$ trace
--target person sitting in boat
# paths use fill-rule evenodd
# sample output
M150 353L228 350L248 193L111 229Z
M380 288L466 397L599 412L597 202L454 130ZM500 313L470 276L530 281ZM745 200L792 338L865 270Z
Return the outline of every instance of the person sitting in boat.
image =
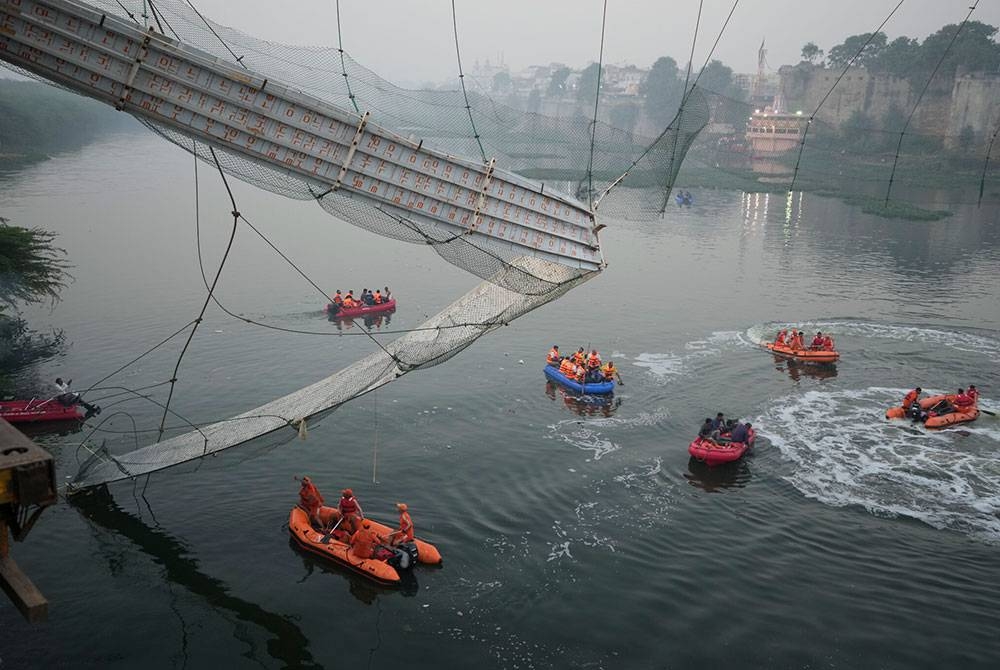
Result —
M100 407L84 402L80 394L73 392L71 389L72 380L65 382L58 376L53 385L55 392L55 399L61 404L66 407L71 407L78 404L84 407L90 413L100 413Z
M834 351L835 347L833 339L828 333L823 339L822 349L828 351Z
M340 290L338 289L332 299L332 302L337 305L342 305L343 301L343 297Z
M561 355L559 351L558 345L553 345L551 349L546 358L547 365L557 366L560 365L562 359Z
M805 348L804 341L804 331L798 331L797 333L793 331L791 338L788 344L789 348L796 351L802 350Z
M599 355L596 349L593 349L587 359L586 365L589 370L598 370L601 366L601 360Z
M818 350L822 348L824 343L824 337L822 333L818 331L816 335L813 339L810 345L810 350Z
M408 507L406 503L398 502L396 506L399 513L399 528L388 535L388 539L391 546L414 541L414 528L412 520L408 512Z
M350 538L351 551L357 558L368 559L373 557L377 546L384 543L384 539L372 528L371 520L364 520Z
M953 404L956 410L962 412L968 412L973 406L975 404L973 398L971 398L965 390L960 388L956 396L954 397Z
M583 365L577 364L575 368L573 379L580 384L586 384L586 369Z
M741 423L737 422L730 434L730 441L733 443L746 443L749 438L750 431L752 424L748 422L746 423Z
M916 387L908 392L904 398L902 404L903 409L908 412L913 404L918 402L919 397L922 393L921 387Z
M301 480L301 487L299 493L299 500L298 507L304 510L307 514L310 521L317 529L323 525L319 515L320 509L325 502L322 496L311 480L308 476L303 476Z
M374 296L372 291L366 289L366 293L364 299L364 303L369 306L374 305Z
M344 308L353 308L359 306L353 295L353 290L349 290L346 296L343 297L342 306Z
M706 418L699 431L698 436L699 438L712 441L712 434L714 430L713 425L713 420L710 418Z
M979 392L975 385L970 384L966 392L967 395L973 400L973 404L977 406L978 402Z
M346 529L350 532L356 531L364 517L363 511L357 499L355 498L352 490L350 488L342 490L342 496L338 504L338 509Z
M376 289L374 293L373 304L377 305L381 305L384 301L380 290Z
M785 346L786 342L787 329L781 329L778 333L773 343L778 346Z
M584 348L580 347L577 352L572 355L573 362L577 365L584 365L586 361L586 356Z
M387 302L391 300L391 294L388 286L384 286L383 292L384 300Z
M617 381L621 384L621 380L618 371L613 362L609 360L601 369L601 372L605 381L613 381L617 376Z
M576 365L573 362L571 358L568 357L563 359L560 364L559 371L562 375L569 379L574 379Z

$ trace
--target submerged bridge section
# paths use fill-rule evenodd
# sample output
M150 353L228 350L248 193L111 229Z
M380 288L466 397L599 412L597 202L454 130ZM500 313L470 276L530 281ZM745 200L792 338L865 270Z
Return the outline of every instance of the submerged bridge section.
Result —
M462 236L501 248L507 256L531 256L587 272L603 268L593 213L582 203L488 163L452 156L425 146L419 138L404 138L379 126L367 111L357 115L189 46L155 31L72 0L0 0L0 59L27 72L125 111L148 123L246 159L305 184L316 198L349 196L438 243Z

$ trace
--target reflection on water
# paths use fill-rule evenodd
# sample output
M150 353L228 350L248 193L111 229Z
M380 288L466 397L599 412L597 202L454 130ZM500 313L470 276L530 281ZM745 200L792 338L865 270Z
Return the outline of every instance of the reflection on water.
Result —
M315 556L297 544L294 539L289 538L289 547L301 558L304 572L298 583L304 583L312 578L316 569L324 576L343 578L347 580L349 585L349 592L360 602L366 605L374 604L379 597L395 593L399 593L407 597L412 597L417 595L420 589L415 570L410 570L400 573L401 579L398 585L394 586L381 585L331 561L324 560ZM315 588L328 588L328 586L314 584Z
M773 355L774 361L775 369L781 371L786 371L791 379L797 382L803 376L818 379L829 379L837 376L837 365L834 363L820 363L800 361L783 357L778 355Z
M191 557L189 549L169 534L158 528L150 528L139 518L122 510L114 500L106 487L101 486L68 499L88 520L132 542L138 550L152 557L164 570L164 577L170 583L182 586L192 594L201 598L213 609L231 612L241 621L253 624L272 636L264 647L271 658L289 667L317 668L322 666L316 663L309 651L309 640L290 618L267 611L257 604L232 595L228 584L201 571L197 560ZM116 561L125 560L115 547L109 547L108 558L112 572L121 570ZM174 609L178 617L182 616L180 610Z
M688 472L683 474L689 485L709 493L719 492L729 489L745 487L751 480L751 470L747 460L753 453L752 448L744 457L736 461L715 466L710 466L706 463L691 456L688 463Z
M619 408L622 404L622 398L613 394L601 395L579 395L552 381L547 381L545 387L545 394L549 399L554 401L560 398L567 409L580 416L598 416L611 417Z
M392 314L396 311L394 307L392 310L375 314L367 315L360 317L364 326L367 330L380 329L384 326L388 327L391 323ZM345 317L332 314L328 314L327 319L336 325L337 330L350 330L355 326L355 322L358 317Z

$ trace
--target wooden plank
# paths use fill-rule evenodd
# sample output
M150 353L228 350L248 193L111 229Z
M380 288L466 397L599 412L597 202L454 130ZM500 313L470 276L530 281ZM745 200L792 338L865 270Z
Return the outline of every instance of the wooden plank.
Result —
M23 572L12 558L8 556L0 558L0 586L29 623L39 623L47 620L48 601L44 596ZM6 534L5 526L2 531Z

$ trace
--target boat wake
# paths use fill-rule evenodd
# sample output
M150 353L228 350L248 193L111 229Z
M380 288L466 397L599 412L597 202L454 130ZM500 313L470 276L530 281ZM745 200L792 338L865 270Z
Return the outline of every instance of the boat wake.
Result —
M639 353L631 362L634 366L646 368L649 373L662 380L680 377L690 374L699 360L717 357L723 352L735 346L753 346L743 333L736 331L715 331L703 339L694 340L685 344L683 353ZM627 360L628 356L615 352L613 357Z
M597 460L620 449L620 445L603 434L604 429L630 428L655 425L667 419L667 415L662 413L641 413L631 417L605 417L589 419L585 422L577 419L566 419L550 425L547 439L558 439L579 449L593 453L586 461Z
M768 341L772 341L777 331L783 328L796 327L809 333L818 330L836 335L869 339L882 339L926 344L935 347L945 347L964 352L982 355L993 361L1000 361L1000 339L991 336L956 330L900 324L893 324L847 319L805 321L798 323L770 322L751 326L746 332L746 338L758 345Z
M861 505L871 513L883 517L911 517L936 528L962 532L989 543L1000 543L1000 431L993 417L984 416L975 424L935 432L906 421L886 421L883 410L897 402L907 389L873 387L860 390L811 392L777 399L769 410L755 420L759 432L797 466L786 479L804 495L834 506ZM981 407L994 410L985 402Z

